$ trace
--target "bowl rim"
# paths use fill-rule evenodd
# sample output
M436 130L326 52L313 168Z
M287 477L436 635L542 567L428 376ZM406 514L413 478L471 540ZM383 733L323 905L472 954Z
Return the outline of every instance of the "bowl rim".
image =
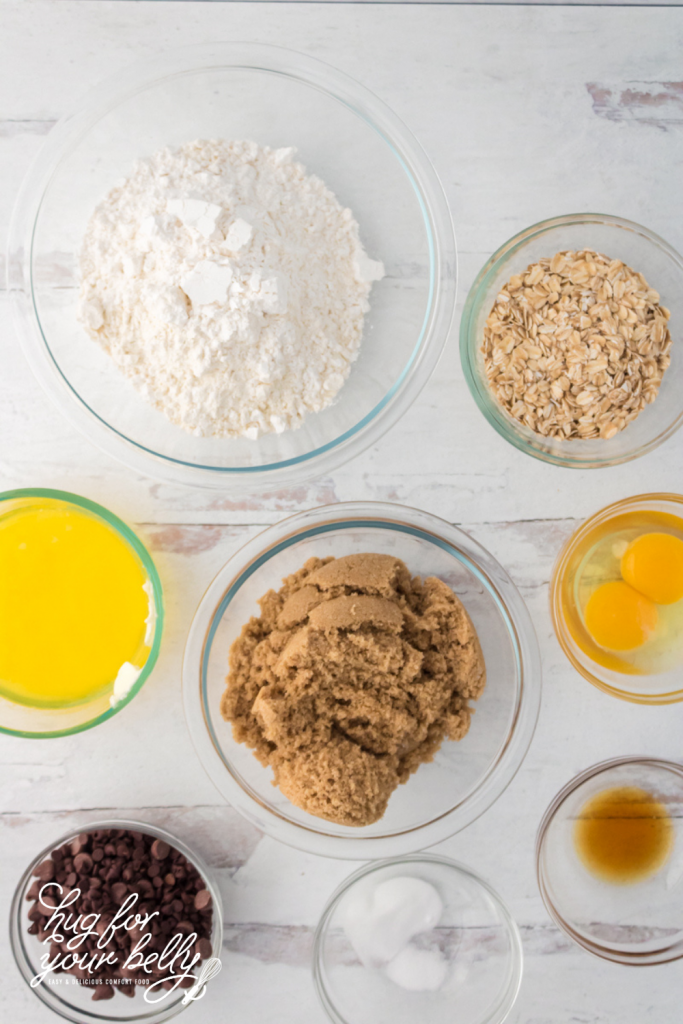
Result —
M540 894L547 912L556 925L579 946L599 958L630 966L649 966L683 958L683 927L679 932L679 938L670 946L644 953L631 953L615 950L608 945L590 939L573 928L556 907L550 895L543 865L543 853L548 830L557 813L568 797L589 780L622 765L635 764L666 770L680 776L683 786L683 764L663 759L646 756L631 755L607 759L597 763L580 772L567 782L553 798L545 811L537 831L535 849L535 871Z
M498 434L520 451L544 462L565 468L590 469L619 465L651 452L676 432L683 423L683 405L675 418L655 437L635 450L618 456L606 454L602 457L591 454L569 457L543 449L543 438L528 437L522 432L520 424L506 413L494 397L477 370L477 356L482 342L476 331L476 320L480 309L486 300L486 293L502 262L523 248L530 241L558 227L583 223L598 224L631 232L640 236L667 255L676 266L683 281L683 256L659 235L636 222L610 214L590 212L578 212L552 217L535 223L515 234L491 255L479 272L467 295L460 324L459 341L461 362L468 387L480 411ZM587 442L577 441L576 444L591 444Z
M129 545L140 560L151 584L155 611L154 634L150 652L137 679L126 695L113 706L91 719L70 728L45 731L37 731L13 729L0 724L0 733L27 738L55 738L67 736L87 730L111 718L129 704L139 692L154 668L160 652L164 621L163 591L160 578L154 562L146 547L134 531L114 513L103 506L85 497L63 490L47 488L21 488L0 492L0 518L3 512L3 502L21 498L47 498L86 509L111 528Z
M282 47L249 42L217 42L173 48L153 58L139 61L98 85L55 125L24 179L13 209L8 238L7 281L17 331L26 359L42 387L67 419L100 449L136 471L169 483L247 492L266 486L285 486L331 471L377 441L405 412L430 378L446 344L454 314L457 284L457 255L451 215L441 182L426 153L412 133L381 99L353 78L318 59ZM233 67L287 76L330 96L366 123L392 151L415 194L424 221L430 265L429 291L422 325L410 357L397 380L373 409L337 438L308 453L265 466L217 467L175 459L161 454L124 435L88 406L68 381L52 355L42 329L33 292L32 253L35 231L45 191L63 158L80 143L97 120L136 92L157 85L164 80L218 68Z
M551 620L554 632L563 652L575 669L593 685L608 695L632 703L651 706L672 704L683 701L683 683L680 689L656 694L640 694L622 689L599 678L576 656L561 610L563 577L568 563L578 543L598 525L632 508L650 503L673 503L683 520L683 496L670 492L652 492L630 496L611 503L584 520L562 545L551 572L548 593Z
M206 882L212 897L213 918L212 923L212 956L219 956L222 948L223 936L223 905L220 891L212 872L201 858L174 834L163 828L146 822L129 819L99 819L93 822L74 828L57 840L50 843L29 864L22 874L15 888L10 907L10 946L15 963L22 977L39 999L59 1016L76 1024L97 1024L101 1022L116 1021L120 1024L157 1024L178 1014L185 1008L182 1004L183 992L166 1008L129 1017L114 1017L106 1013L91 1012L74 1007L43 985L30 986L31 975L23 938L26 933L22 913L24 902L24 893L33 876L31 871L54 849L82 833L107 828L123 829L147 833L165 841L184 855L193 865Z
M492 1014L480 1020L479 1024L502 1024L512 1010L520 991L523 973L524 954L519 928L507 905L497 891L476 872L463 863L441 855L418 851L414 853L373 861L359 868L346 878L334 891L327 902L316 927L312 959L312 969L316 991L322 1005L333 1024L352 1024L337 1009L328 992L322 967L323 953L322 946L331 917L344 895L361 879L377 871L393 866L428 863L444 866L471 879L486 892L500 911L510 939L511 953L511 979L506 991L502 995Z
M284 843L310 853L341 859L376 859L390 854L409 853L438 843L471 824L495 802L514 778L526 755L535 730L541 699L541 659L533 623L522 597L503 567L476 541L467 534L430 513L404 506L378 502L348 502L321 506L295 514L268 527L235 551L210 583L197 608L187 636L182 667L183 700L189 732L199 760L221 796L256 827ZM388 528L427 540L451 554L475 576L493 599L508 629L516 664L516 700L507 736L477 786L457 804L426 823L378 836L332 835L323 831L324 820L311 817L312 825L295 822L262 801L229 765L214 738L206 710L206 673L213 640L227 605L246 579L273 555L305 538L340 529Z

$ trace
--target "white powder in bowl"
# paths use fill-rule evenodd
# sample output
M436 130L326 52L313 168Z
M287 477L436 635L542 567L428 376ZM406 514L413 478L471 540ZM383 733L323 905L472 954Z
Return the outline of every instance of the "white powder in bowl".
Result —
M358 354L371 284L385 273L382 264L368 258L360 242L358 223L319 178L307 174L290 149L271 150L251 141L195 141L175 151L165 149L136 164L130 177L115 187L96 209L87 228L81 255L80 319L91 337L97 340L143 396L180 427L196 435L251 438L300 426L307 413L320 411L332 403Z

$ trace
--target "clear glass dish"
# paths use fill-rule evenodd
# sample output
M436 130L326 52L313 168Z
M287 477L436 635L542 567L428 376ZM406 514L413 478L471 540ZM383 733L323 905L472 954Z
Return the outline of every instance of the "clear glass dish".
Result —
M440 183L421 147L401 122L378 98L347 76L314 59L281 48L247 43L213 43L183 48L143 62L92 90L82 103L53 129L25 180L14 210L9 242L8 281L24 351L37 378L66 417L102 449L136 471L173 483L205 486L237 492L285 486L329 471L373 443L403 414L429 378L443 348L452 319L456 284L456 253L450 214ZM86 225L97 203L143 156L202 137L246 138L271 147L295 146L309 173L316 173L355 214L368 255L385 263L386 277L373 287L361 352L334 405L309 417L300 429L254 440L194 437L171 423L138 394L76 320L79 251Z
M111 690L101 694L90 702L71 707L43 708L16 703L0 695L0 732L31 738L48 738L69 735L93 727L110 718L130 703L139 692L156 664L160 648L163 629L164 615L161 581L151 556L136 534L118 517L102 506L83 497L59 490L38 488L12 490L0 493L0 517L36 499L44 498L85 509L113 529L132 550L141 564L151 585L150 600L153 604L153 635L149 653L137 679L128 692L112 707L110 703Z
M34 880L33 871L53 850L84 832L107 828L138 831L163 840L183 854L205 881L212 898L212 956L220 958L223 939L223 912L220 891L209 870L200 858L175 836L165 830L143 822L116 819L93 822L72 830L47 846L28 866L15 890L10 912L10 942L15 961L24 980L30 985L31 980L40 970L40 958L46 951L45 945L27 931L28 924L26 895ZM47 979L30 989L42 1002L61 1017L77 1024L96 1024L101 1021L116 1024L157 1024L174 1016L184 1009L182 1002L188 990L179 989L155 1007L144 1000L139 992L132 998L116 993L112 999L104 1001L92 1001L92 990L77 984L46 984ZM72 976L61 974L54 976L56 982Z
M626 462L650 452L674 433L683 421L683 258L657 234L633 222L604 214L583 213L556 217L531 226L508 241L491 256L478 275L467 296L460 327L460 352L465 377L476 403L492 427L506 440L525 453L555 465L578 468L597 468ZM660 292L662 304L671 310L670 330L672 338L671 363L664 375L658 396L628 427L610 439L564 440L544 438L507 414L492 393L486 376L481 348L485 323L499 291L512 275L523 272L530 263L564 250L581 249L587 247L620 259L645 276L650 286Z
M341 503L301 513L265 530L232 556L206 591L194 619L186 646L183 665L183 698L190 733L203 766L222 795L254 825L275 838L308 852L342 858L368 859L412 851L437 843L470 824L499 797L516 773L525 755L535 728L541 693L541 666L535 633L526 605L506 573L490 554L463 532L422 511L383 503ZM257 601L269 588L279 589L283 577L299 569L308 558L364 552L386 553L402 558L413 575L436 575L454 589L469 612L481 642L487 666L487 684L468 733L461 742L446 741L432 763L425 764L393 793L384 817L372 825L356 828L333 824L296 808L271 782L271 770L260 765L249 748L234 741L230 724L222 719L219 706L225 686L229 648L250 616L259 614Z
M313 974L318 994L330 1020L337 1024L452 1024L501 1024L509 1014L519 993L523 964L522 946L518 928L504 903L491 887L470 869L454 861L425 853L368 864L347 878L329 900L316 930L313 958ZM343 929L342 921L346 900L360 891L399 875L419 878L436 887L445 909L438 927L417 937L413 943L424 949L439 950L450 966L441 989L432 992L408 991L392 983L381 970L368 969L361 964Z
M556 924L581 947L602 958L628 965L643 965L661 963L683 957L683 817L683 766L657 759L625 757L600 763L579 774L558 793L545 813L539 828L536 847L536 864L538 884L546 909ZM674 831L674 844L669 860L658 873L636 884L611 884L594 877L583 865L574 847L573 834L575 822L586 802L604 789L633 786L646 790L667 808Z
M568 624L572 621L575 630L584 630L577 610L574 580L583 556L587 537L591 535L599 536L603 530L609 530L610 523L626 513L640 510L669 514L683 520L683 496L654 493L634 496L611 504L585 521L566 542L559 554L551 576L549 589L550 611L554 629L562 650L579 673L595 686L612 696L638 704L667 704L683 701L683 685L680 666L655 674L626 674L602 665L589 656L576 641Z

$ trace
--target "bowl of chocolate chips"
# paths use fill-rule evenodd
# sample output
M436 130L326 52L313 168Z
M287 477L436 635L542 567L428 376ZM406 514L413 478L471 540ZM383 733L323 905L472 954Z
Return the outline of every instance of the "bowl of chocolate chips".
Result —
M164 830L138 821L101 821L73 831L45 848L26 869L17 887L12 904L10 927L12 949L20 972L38 998L65 1019L81 1024L98 1019L112 1021L142 1021L157 1024L181 1011L204 986L213 958L220 955L223 926L220 894L205 865L187 846Z

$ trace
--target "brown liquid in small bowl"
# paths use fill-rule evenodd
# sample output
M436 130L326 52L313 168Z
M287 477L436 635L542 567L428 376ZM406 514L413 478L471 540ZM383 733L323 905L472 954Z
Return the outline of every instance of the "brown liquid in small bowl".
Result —
M607 789L595 795L583 805L574 826L574 841L577 852L584 866L595 876L604 881L619 885L636 884L656 874L668 861L674 845L674 829L666 807L645 790L635 786L621 786Z

